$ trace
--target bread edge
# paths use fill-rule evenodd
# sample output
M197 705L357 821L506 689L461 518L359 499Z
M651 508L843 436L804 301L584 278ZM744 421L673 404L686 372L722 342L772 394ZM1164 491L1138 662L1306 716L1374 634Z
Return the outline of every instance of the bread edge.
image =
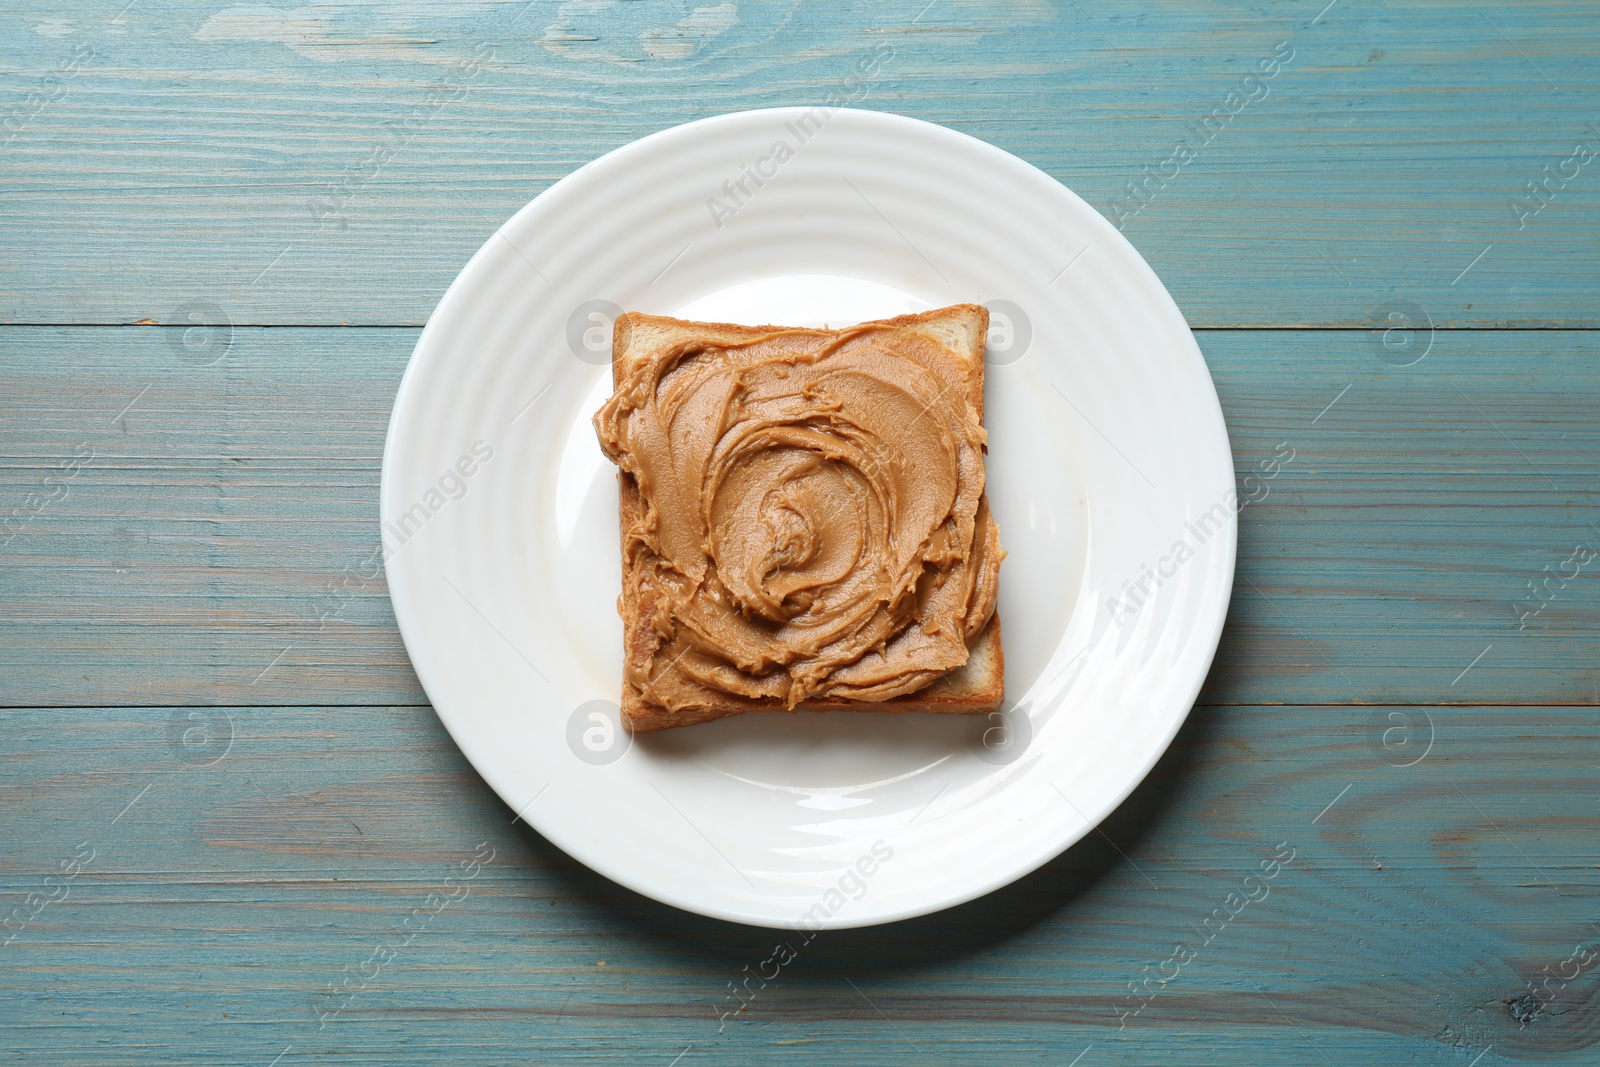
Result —
M802 703L793 712L849 711L894 713L985 714L998 710L1004 698L1004 654L998 610L969 645L969 662L915 692L883 701L827 699ZM780 329L826 337L854 327L831 329L699 322L637 312L625 312L614 321L612 375L614 388L627 365L668 345L689 339L742 344ZM984 357L989 313L983 305L957 304L933 310L855 324L915 329L935 325L964 326L968 351L962 354L937 333L935 339L968 358L968 399L983 420ZM729 697L738 704L719 708L694 708L673 712L649 702L623 680L621 715L630 732L653 732L698 724L749 712L790 712L782 703ZM630 475L619 472L619 541L638 517L641 499ZM624 656L632 644L633 634L624 634ZM978 681L968 677L976 668L985 672Z

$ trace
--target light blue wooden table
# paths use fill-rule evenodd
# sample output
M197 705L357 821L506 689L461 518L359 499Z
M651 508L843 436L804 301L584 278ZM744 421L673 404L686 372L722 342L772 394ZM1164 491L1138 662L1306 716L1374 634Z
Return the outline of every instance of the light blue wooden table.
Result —
M1320 1L911 0L870 5L727 2L184 3L165 0L16 0L0 32L0 683L1 1062L65 1064L1079 1064L1471 1064L1600 1062L1600 559L1600 20L1592 3L1533 0ZM1121 223L1189 316L1216 379L1242 477L1287 442L1297 457L1241 517L1237 595L1202 703L1154 774L1096 834L1010 889L929 919L820 937L742 1014L718 1028L729 985L770 954L773 934L678 913L605 882L520 825L472 772L435 719L407 662L381 581L362 574L377 537L378 464L388 409L420 324L469 254L515 209L582 162L658 128L733 109L823 100L880 43L893 55L857 102L948 124L1031 160ZM1264 898L1238 904L1243 878L1282 846L1293 851ZM439 906L444 880L492 850L463 895Z

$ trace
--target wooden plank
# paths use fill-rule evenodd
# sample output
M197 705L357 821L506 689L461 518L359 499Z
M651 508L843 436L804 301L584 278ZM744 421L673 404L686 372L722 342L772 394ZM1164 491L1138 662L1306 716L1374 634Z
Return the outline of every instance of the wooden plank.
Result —
M377 546L377 491L383 432L414 330L240 328L217 364L193 367L174 356L163 328L38 328L0 329L0 500L16 507L82 445L95 455L54 501L1 548L0 587L9 609L0 621L0 663L6 704L419 703L424 700L397 634L382 578L365 578L362 565ZM1600 333L1440 331L1424 360L1402 368L1383 361L1378 337L1361 331L1231 331L1200 334L1230 426L1243 494L1266 496L1241 512L1240 563L1231 617L1204 699L1212 703L1600 703L1600 577L1571 558L1578 544L1600 551L1596 525ZM1293 453L1272 479L1262 466Z
M1600 674L1594 666L1600 646L1600 583L1589 581L1595 564L1577 562L1600 550L1600 482L1594 460L1600 449L1593 413L1600 404L1600 382L1585 365L1597 339L1587 333L1479 333L1436 332L1426 357L1412 366L1391 365L1379 333L1206 334L1201 337L1228 419L1241 487L1286 443L1296 458L1260 487L1267 497L1241 511L1239 565L1229 623L1205 696L1218 702L1508 703L1600 703Z
M0 548L0 910L0 1062L241 1064L449 1062L944 1064L1592 1063L1600 992L1592 718L1600 699L1600 580L1574 547L1600 548L1600 365L1596 313L1597 165L1600 30L1588 6L1553 0L1388 5L1177 0L1148 13L1103 1L906 0L885 5L599 3L267 6L150 0L81 7L18 0L0 42L0 324L0 348L0 512L68 487ZM770 957L777 935L698 918L645 900L595 875L519 824L467 765L427 706L400 644L381 578L368 581L383 430L416 330L463 262L514 209L592 157L668 125L734 109L822 101L867 49L888 44L894 57L855 102L949 124L1032 160L1123 224L1198 327L1227 415L1240 478L1265 496L1241 513L1240 583L1203 701L1151 776L1097 833L1011 888L924 920L817 937L736 1015L731 987ZM1195 130L1261 59L1293 54L1213 138ZM494 856L412 939L406 931L472 859ZM1180 140L1200 148L1134 210L1127 185L1170 166ZM194 319L236 323L214 332L62 326ZM1380 334L1392 309L1438 330ZM1281 842L1295 857L1263 883L1261 876Z
M175 329L0 330L0 348L9 352L0 480L8 514L32 493L49 496L44 479L75 453L94 456L75 478L63 481L66 498L48 504L2 548L8 563L0 586L19 611L0 623L0 656L11 702L95 703L228 702L308 699L325 703L420 702L425 699L404 653L382 581L366 581L361 563L377 546L377 495L383 432L415 330L236 330L215 364L185 362Z
M1352 707L1200 707L1148 779L1101 830L1020 883L950 912L893 926L820 935L718 1032L720 1012L737 1006L727 987L763 963L780 935L698 918L643 899L587 871L521 826L472 773L427 708L227 708L232 745L185 749L173 736L192 708L11 709L0 713L9 753L0 768L0 797L12 831L0 844L0 890L14 907L74 854L94 857L5 947L3 1046L17 1055L89 1064L139 1062L260 1064L342 1058L352 1062L637 1062L734 1063L765 1057L828 1064L942 1062L1066 1063L1091 1044L1089 1063L1162 1063L1467 1062L1492 1045L1491 1061L1587 1062L1598 968L1562 963L1594 938L1596 813L1585 759L1593 711L1560 707L1392 708L1435 727L1433 747L1409 767L1383 746L1389 724ZM494 858L347 1002L327 992L384 946L397 947L403 921L474 854ZM1170 980L1150 983L1141 1003L1128 988L1150 973ZM1262 879L1281 844L1295 856ZM1194 956L1163 969L1179 944Z
M643 135L687 120L743 108L824 101L832 90L857 104L942 122L1022 155L1118 218L1198 326L1368 325L1405 298L1442 326L1594 326L1593 279L1599 269L1597 174L1600 25L1584 5L1552 0L1477 5L1435 0L1398 5L1171 2L1149 17L1105 0L1058 5L975 0L860 5L710 4L680 27L678 5L333 5L311 8L145 2L86 14L51 0L21 0L0 45L1 138L0 322L181 322L198 305L218 307L235 324L420 324L467 257L519 206L586 161ZM862 86L847 81L860 54L885 43L895 50L880 77ZM1285 57L1266 83L1243 79L1277 54ZM1156 174L1136 214L1127 186Z

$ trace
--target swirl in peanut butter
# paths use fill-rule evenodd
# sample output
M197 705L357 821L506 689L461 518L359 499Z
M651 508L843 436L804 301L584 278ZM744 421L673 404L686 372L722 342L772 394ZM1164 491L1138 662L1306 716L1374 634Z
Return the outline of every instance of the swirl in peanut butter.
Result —
M628 658L627 681L652 702L671 710L712 706L725 694L793 707L815 698L879 701L915 691L968 661L968 645L993 615L1001 551L984 493L984 432L961 358L924 333L866 323L843 333L779 329L737 345L676 344L617 370L615 391L594 418L603 451L631 477L639 505L623 534L624 612L630 647L650 646Z

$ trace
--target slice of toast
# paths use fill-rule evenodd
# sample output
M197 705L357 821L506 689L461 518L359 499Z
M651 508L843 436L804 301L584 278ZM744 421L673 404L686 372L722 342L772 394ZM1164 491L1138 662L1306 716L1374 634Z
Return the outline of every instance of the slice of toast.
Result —
M916 691L881 700L822 697L805 700L794 710L835 710L985 714L999 709L1003 698L1004 659L998 613L993 615L968 641L967 663L932 679ZM691 322L630 312L616 318L613 339L613 384L621 383L638 364L664 349L681 344L737 345L751 342L781 328ZM981 422L983 410L983 355L988 326L988 309L968 304L884 320L880 324L924 335L955 356L966 400ZM624 680L621 704L622 718L631 732L645 732L685 726L751 711L790 711L781 699L748 697L716 690L705 689L705 705L672 710L652 701L637 685ZM670 664L656 664L660 642L650 592L644 589L635 603L619 602L619 613L637 621L624 640L628 664L649 678L654 670L673 670ZM628 549L629 533L644 517L646 508L633 475L621 471L619 519L625 555ZM795 331L829 340L840 331Z

